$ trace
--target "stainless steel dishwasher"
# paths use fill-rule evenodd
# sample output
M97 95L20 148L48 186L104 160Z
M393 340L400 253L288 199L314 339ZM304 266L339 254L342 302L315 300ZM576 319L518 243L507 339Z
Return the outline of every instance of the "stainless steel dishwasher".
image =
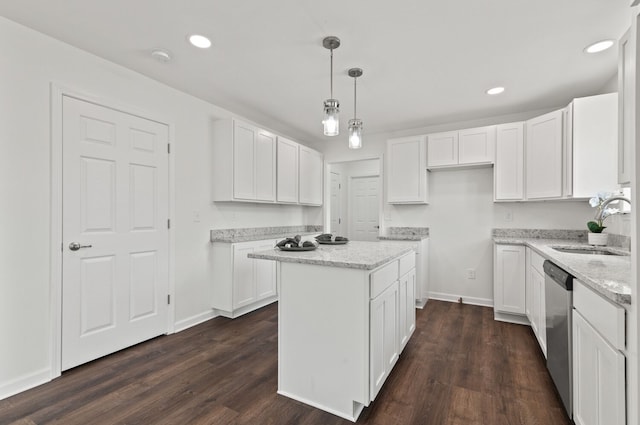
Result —
M547 367L562 401L569 418L572 418L572 321L571 317L572 303L573 276L546 259L543 264L545 275L545 311L547 346Z

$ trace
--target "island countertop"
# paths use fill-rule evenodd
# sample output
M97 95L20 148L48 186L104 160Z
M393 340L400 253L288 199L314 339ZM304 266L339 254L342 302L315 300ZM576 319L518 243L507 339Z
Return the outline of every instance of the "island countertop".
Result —
M316 249L312 251L283 251L277 248L270 250L248 253L249 258L263 259L284 262L310 264L326 266L372 270L406 253L410 252L413 248L406 243L389 241L377 242L351 241L343 245L330 245L322 244Z

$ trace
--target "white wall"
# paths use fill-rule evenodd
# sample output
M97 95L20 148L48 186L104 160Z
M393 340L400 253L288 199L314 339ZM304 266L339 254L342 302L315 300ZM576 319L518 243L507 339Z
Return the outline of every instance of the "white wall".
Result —
M492 228L586 229L586 222L590 220L595 212L586 201L557 201L514 203L493 203L493 168L465 170L444 170L429 172L430 205L385 205L383 227L398 226L430 227L430 292L435 296L454 299L461 297L467 301L483 304L493 304L493 257L491 235ZM328 145L325 151L325 159L330 162L382 156L385 152L387 138L421 134L524 120L549 111L544 110L520 114L420 128L387 134L364 135L363 148L357 151L348 150L347 143ZM466 269L475 269L476 279L466 279Z
M142 111L150 117L167 121L174 126L175 132L172 148L175 164L175 214L172 229L175 240L175 318L177 327L183 327L211 316L210 297L209 230L213 228L321 224L321 208L288 206L214 204L210 202L211 156L210 126L213 120L231 116L230 112L170 88L155 81L4 19L0 17L0 50L3 56L0 71L0 179L1 196L0 225L0 397L49 378L51 325L49 308L50 268L50 172L50 83L54 82L92 96ZM193 220L197 212L200 221Z

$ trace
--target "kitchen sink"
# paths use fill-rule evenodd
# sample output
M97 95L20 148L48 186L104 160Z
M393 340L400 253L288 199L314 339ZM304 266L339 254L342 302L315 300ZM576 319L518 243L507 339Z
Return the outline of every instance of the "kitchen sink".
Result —
M579 247L574 247L555 246L551 248L559 252L568 253L581 254L600 255L604 255L623 256L630 255L625 253L612 250L605 248L598 248L589 246Z

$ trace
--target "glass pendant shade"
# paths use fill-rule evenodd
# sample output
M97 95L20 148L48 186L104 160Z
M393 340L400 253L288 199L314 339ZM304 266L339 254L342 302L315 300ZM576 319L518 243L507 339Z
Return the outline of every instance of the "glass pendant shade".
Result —
M349 122L349 149L358 149L362 147L362 134L363 124L361 120L357 119L351 119Z
M325 136L335 136L339 135L339 104L338 100L334 99L327 99L324 103L324 118L322 122L323 123L324 133Z

